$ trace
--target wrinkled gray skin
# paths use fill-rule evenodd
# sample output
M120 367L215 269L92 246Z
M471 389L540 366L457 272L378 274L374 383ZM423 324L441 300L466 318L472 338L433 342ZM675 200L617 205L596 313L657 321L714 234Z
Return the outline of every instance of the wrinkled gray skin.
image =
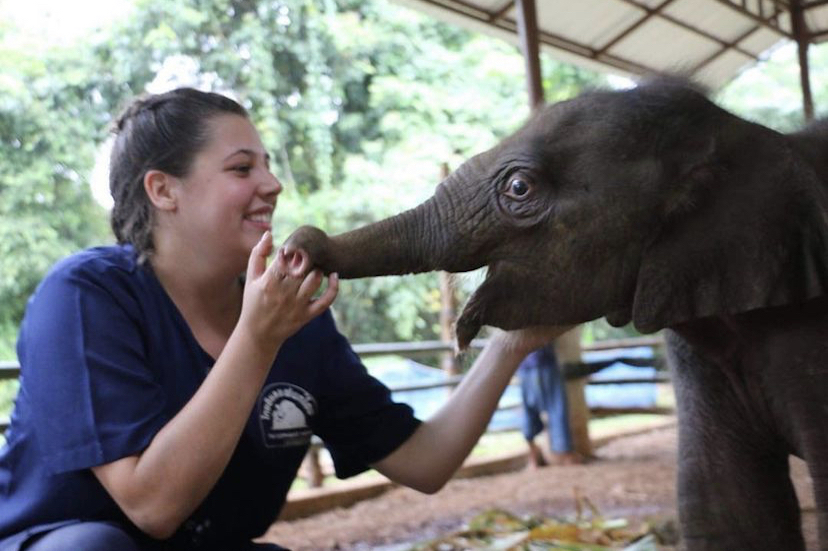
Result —
M658 80L627 91L594 92L541 109L526 125L494 148L469 160L440 184L430 201L397 216L331 239L315 228L301 227L287 242L307 251L317 266L349 278L437 270L461 272L488 265L488 276L466 306L455 327L460 347L466 346L484 324L510 329L539 324L575 324L605 316L616 326L632 321L643 333L665 329L673 369L679 416L679 510L684 543L690 551L795 551L804 549L799 523L799 510L788 474L788 454L805 458L815 485L822 550L828 550L828 176L828 124L820 123L787 136L741 119L715 106L702 94L678 80Z

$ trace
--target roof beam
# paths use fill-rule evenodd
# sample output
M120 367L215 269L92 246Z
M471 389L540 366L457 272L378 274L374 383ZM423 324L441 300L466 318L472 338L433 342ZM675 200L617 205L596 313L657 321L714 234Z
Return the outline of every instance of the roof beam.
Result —
M500 18L505 16L509 9L516 6L517 0L507 0L501 7L497 9L492 12L490 17L492 21Z
M462 0L418 0L422 3L454 13L472 18L479 21L490 21L493 15L493 13L472 5Z
M589 46L575 42L555 34L544 32L539 32L540 42L544 44L564 50L605 64L622 70L636 74L644 74L658 72L654 69L610 53L598 51Z
M733 0L714 0L722 4L753 20L761 25L774 31L790 39L794 38L792 33L786 31L779 26L776 20L780 12L775 10L773 16L767 18L763 16L761 17L745 7L743 5L734 3ZM774 2L777 9L780 4L779 2Z
M711 63L722 55L729 51L735 50L740 52L754 60L759 61L759 57L734 46L736 45L761 28L761 27L757 25L743 33L730 43L722 42L722 48L697 64L693 67L692 72L695 73Z
M662 11L674 0L666 0L653 9L641 4L635 0L619 0L625 3L643 10L648 14L628 29L630 32L654 16L657 16L673 24L700 36L717 43L725 48L734 50L754 60L758 60L757 56L750 52L738 46L741 39L732 42L728 42L704 30L684 22ZM606 50L616 43L627 34L627 30L622 35L603 47L601 51Z
M524 57L527 75L527 83L531 110L537 110L544 102L544 93L541 80L538 34L535 0L515 0L515 6L517 13L518 31L522 53Z
M608 51L613 46L628 36L634 31L650 19L653 15L657 14L675 0L664 0L661 4L654 8L647 8L644 6L639 6L634 2L629 2L644 10L646 14L637 21L608 42L597 53L603 53Z
M790 0L769 0L774 6L774 14L777 15L781 11L789 11L791 4ZM760 14L762 13L763 7L761 3L762 0L753 0L759 3Z
M559 49L572 54L594 60L627 73L638 74L644 74L658 72L651 68L624 58L606 53L600 53L588 46L555 34L544 32L539 32L538 36L540 44ZM462 0L419 0L419 2L467 18L502 31L516 33L518 28L516 22L505 16L511 6L503 6L493 13L473 6ZM496 14L504 14L495 19Z
M771 30L775 36L796 40L792 18L787 17L796 4L805 14L808 9L828 6L828 0L712 0L739 14L746 27L737 38L722 38L689 20L685 21L669 11L677 0L615 0L635 9L631 22L596 45L587 44L576 37L538 29L534 38L527 33L521 20L525 18L523 0L398 0L404 4L420 4L425 11L435 10L465 20L477 27L487 27L500 35L508 35L520 48L528 64L531 58L526 56L527 49L532 50L532 41L537 42L537 49L550 48L566 54L586 59L631 75L638 75L662 72L653 67L648 67L646 59L638 60L613 53L624 40L646 28L648 21L655 19L674 25L710 43L712 52L700 61L696 61L692 69L694 73L704 69L728 52L733 51L746 60L758 61L761 57L744 46L745 39L762 29ZM807 29L807 25L800 25L799 36L812 42L828 39L828 31ZM535 25L540 8L553 10L558 0L533 0ZM538 84L528 83L533 104L542 94L542 88L538 94ZM527 75L536 71L527 64Z
M803 110L805 121L808 122L812 121L814 117L814 108L810 82L808 55L808 49L810 41L810 34L804 16L804 10L799 0L791 0L791 21L795 39L798 47L798 52L800 72L800 80L803 99Z

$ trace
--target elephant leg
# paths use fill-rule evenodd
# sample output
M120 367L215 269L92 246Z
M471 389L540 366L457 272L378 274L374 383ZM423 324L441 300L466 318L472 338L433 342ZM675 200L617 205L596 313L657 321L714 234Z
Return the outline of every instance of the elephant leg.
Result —
M738 377L723 373L721 368L703 358L683 341L670 337L670 351L674 373L679 425L678 502L682 537L687 551L801 551L805 549L801 533L799 506L789 475L787 445L766 428L749 397L750 391L739 387Z
M805 307L792 309L787 316L776 313L758 318L772 327L760 334L765 345L758 353L758 358L753 365L763 362L764 383L775 407L775 423L790 442L794 453L805 460L810 474L817 512L820 550L828 551L828 406L828 341L824 338L828 333L828 312L823 300Z
M820 547L821 551L828 551L828 472L824 460L817 464L809 459L808 463L811 476L813 483L817 513L818 528Z
M788 473L787 457L758 457L745 450L735 450L733 442L714 439L703 442L704 437L681 430L679 447L681 455L678 480L679 516L683 540L688 551L712 551L739 550L762 551L805 551L804 542L801 533L799 507ZM710 449L717 446L728 448L726 452L716 453ZM699 450L687 452L695 447Z
M820 396L828 396L828 389L822 373L818 372L815 377L802 377L805 389L795 395L800 398L794 411L793 426L799 438L797 445L801 450L800 454L806 462L810 476L815 500L820 547L821 551L828 551L828 428L828 412L825 407L825 400L811 394L815 392Z

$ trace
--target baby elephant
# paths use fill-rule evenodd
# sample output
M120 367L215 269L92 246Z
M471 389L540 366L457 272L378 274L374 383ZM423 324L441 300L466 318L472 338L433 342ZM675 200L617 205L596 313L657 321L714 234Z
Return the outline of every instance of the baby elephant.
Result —
M614 326L632 322L642 333L665 329L677 398L679 422L679 510L683 539L689 551L804 551L799 508L788 470L789 453L806 459L814 483L822 550L828 550L828 123L817 123L788 136L744 120L718 107L688 82L661 78L628 90L591 92L541 109L521 129L492 149L470 159L446 179L426 203L394 217L332 238L312 227L299 228L287 243L307 251L317 266L350 278L437 270L460 272L488 266L488 276L467 304L455 327L459 346L465 347L484 324L509 329L541 324L565 325L606 317Z

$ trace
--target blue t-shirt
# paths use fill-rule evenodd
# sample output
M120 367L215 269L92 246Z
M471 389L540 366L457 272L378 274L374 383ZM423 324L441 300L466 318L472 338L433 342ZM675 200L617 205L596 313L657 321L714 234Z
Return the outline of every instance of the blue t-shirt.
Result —
M128 521L89 469L144 450L157 432L191 399L215 361L199 345L184 320L148 265L138 265L134 250L127 245L89 249L59 262L42 282L28 304L19 335L20 389L0 457L0 539L34 526L79 519ZM282 345L230 463L212 491L174 537L177 549L218 549L262 535L277 516L314 433L321 437L330 451L339 478L355 475L393 451L414 432L419 423L409 406L392 402L388 388L369 375L326 311Z

